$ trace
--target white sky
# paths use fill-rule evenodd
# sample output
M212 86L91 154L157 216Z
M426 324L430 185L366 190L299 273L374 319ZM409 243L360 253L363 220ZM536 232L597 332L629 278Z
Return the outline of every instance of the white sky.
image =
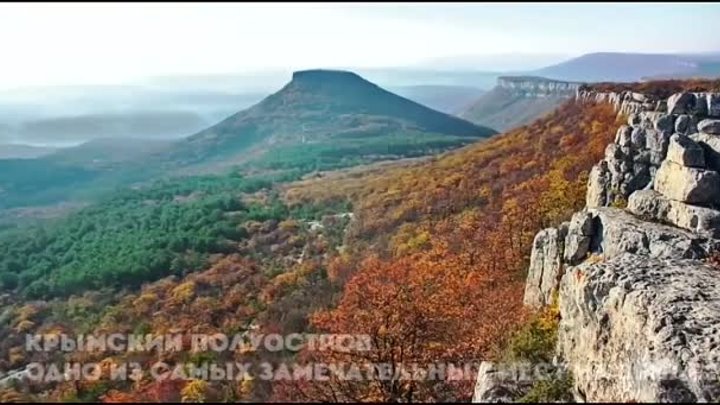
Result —
M529 53L577 55L597 51L673 52L720 51L720 4L544 4L379 4L294 4L204 3L88 4L87 3L0 4L0 89L29 85L125 83L150 76L195 74L223 74L266 69L293 69L342 66L371 67L413 65L429 59L459 55Z

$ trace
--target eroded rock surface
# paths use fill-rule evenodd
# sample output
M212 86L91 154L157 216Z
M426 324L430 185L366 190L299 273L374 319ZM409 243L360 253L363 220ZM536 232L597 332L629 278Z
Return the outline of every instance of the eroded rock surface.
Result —
M682 259L660 259L628 253L595 263L587 262L569 270L562 278L560 296L561 319L558 338L559 349L573 374L579 391L590 401L686 402L719 400L720 396L720 280L717 270L694 260Z
M587 208L575 214L569 224L540 231L535 240L526 290L526 304L535 308L552 303L550 294L557 291L561 317L556 354L572 373L577 397L590 402L604 401L703 402L720 400L720 269L711 266L707 260L720 252L720 122L720 95L713 93L679 93L666 100L656 100L633 93L601 93L579 91L577 98L586 102L611 102L619 113L628 115L628 123L619 128L613 143L607 147L604 159L593 168L590 174L586 199Z

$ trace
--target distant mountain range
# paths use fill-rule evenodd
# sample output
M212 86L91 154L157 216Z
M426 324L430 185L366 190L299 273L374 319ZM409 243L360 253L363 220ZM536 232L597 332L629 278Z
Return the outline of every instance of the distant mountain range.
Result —
M687 55L677 54L655 54L602 52L588 54L557 64L534 71L533 74L553 79L588 82L631 82L654 77L715 77L720 76L720 53L694 54Z

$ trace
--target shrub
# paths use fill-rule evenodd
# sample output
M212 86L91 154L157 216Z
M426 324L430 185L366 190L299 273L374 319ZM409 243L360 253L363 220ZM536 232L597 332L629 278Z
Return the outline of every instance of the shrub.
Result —
M553 299L553 304L545 308L540 312L532 317L528 323L523 326L511 337L504 354L504 360L508 362L521 362L526 361L534 364L551 362L553 357L557 340L557 333L559 322L559 307L556 293Z
M536 381L528 392L517 401L521 403L538 403L561 402L571 402L573 399L572 392L573 380L572 375L568 372L563 372L549 379Z

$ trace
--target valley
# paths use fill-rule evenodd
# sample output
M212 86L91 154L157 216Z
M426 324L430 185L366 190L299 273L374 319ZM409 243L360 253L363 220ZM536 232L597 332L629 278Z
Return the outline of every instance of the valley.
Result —
M304 4L185 3L179 6L119 4L0 5L0 36L7 39L0 75L0 403L419 403L715 402L720 400L720 62L716 39L720 6L711 4ZM684 30L669 28L685 20Z

